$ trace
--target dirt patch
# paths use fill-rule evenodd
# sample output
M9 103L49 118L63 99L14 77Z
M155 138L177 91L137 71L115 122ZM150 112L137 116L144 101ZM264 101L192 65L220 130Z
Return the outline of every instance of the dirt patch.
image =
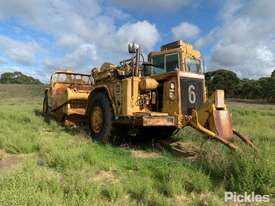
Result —
M109 171L100 170L96 172L94 177L92 177L92 180L98 182L112 182L116 179L115 178L114 174L110 171Z
M155 152L149 152L142 150L132 150L131 153L132 156L139 158L144 158L148 159L146 158L150 159L155 158L159 158L161 155L159 153Z
M1 169L10 168L12 166L16 165L19 159L17 155L14 155L6 153L5 150L0 150L0 171Z
M0 149L0 161L6 157L7 153L3 150Z
M89 182L96 183L94 182L101 184L108 183L112 183L118 181L118 176L117 178L111 170L107 171L103 170L91 171L91 169L84 169L83 171L82 169L81 176L84 177Z
M187 202L190 201L189 198L188 198L184 195L177 195L171 200L173 201L175 205L185 205L183 204Z

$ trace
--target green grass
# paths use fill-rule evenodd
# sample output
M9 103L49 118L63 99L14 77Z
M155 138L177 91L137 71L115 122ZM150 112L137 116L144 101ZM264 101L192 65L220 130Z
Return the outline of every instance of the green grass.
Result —
M269 105L251 105L236 103L229 104L233 114L235 128L252 137L260 151L259 155L236 141L242 148L242 153L233 153L223 146L215 142L206 142L203 147L203 157L199 160L192 162L175 157L167 151L162 151L159 158L148 159L133 157L129 149L108 145L103 145L92 141L84 129L71 129L62 127L54 121L47 123L40 114L43 96L43 88L38 86L0 85L0 149L6 151L11 156L17 158L16 162L4 167L0 167L0 205L207 205L224 205L223 198L224 191L250 192L254 191L258 194L269 194L275 192L275 106ZM202 141L199 134L190 129L185 129L178 138L192 140L199 145ZM9 161L4 157L2 161ZM146 150L154 150L150 148Z

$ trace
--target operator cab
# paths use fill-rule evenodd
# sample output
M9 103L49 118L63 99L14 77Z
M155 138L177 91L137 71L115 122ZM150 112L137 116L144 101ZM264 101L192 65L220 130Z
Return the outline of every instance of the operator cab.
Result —
M50 79L50 84L52 85L57 83L68 84L73 84L90 85L91 83L91 75L79 73L75 73L70 71L58 71L53 73Z
M144 67L145 71L144 70L145 75L158 75L164 73L179 71L195 73L199 74L203 74L204 72L203 62L199 51L193 49L191 45L179 40L180 41L173 42L162 46L161 51L157 52L151 52L148 56L148 60L151 66L147 65Z

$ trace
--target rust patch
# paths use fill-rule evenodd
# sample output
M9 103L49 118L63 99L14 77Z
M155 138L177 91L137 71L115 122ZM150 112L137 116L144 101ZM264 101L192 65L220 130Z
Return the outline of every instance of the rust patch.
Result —
M131 155L138 158L147 158L145 159L149 158L147 159L155 158L159 158L160 156L160 154L155 152L148 152L141 150L133 150L132 152L131 150Z
M232 123L231 119L230 114L228 111L224 110L217 110L213 112L214 118L214 120L216 127L217 132L219 137L220 137L228 141L230 141L231 140L233 136Z

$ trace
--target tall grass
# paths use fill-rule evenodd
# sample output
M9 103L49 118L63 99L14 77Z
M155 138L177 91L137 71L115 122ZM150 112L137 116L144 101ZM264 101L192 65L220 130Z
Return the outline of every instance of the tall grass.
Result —
M17 159L16 163L0 169L0 205L207 205L223 205L223 191L231 191L248 192L253 191L260 194L273 193L275 187L274 144L275 106L264 107L258 106L249 107L238 104L232 106L235 127L253 138L261 151L257 155L251 150L244 146L242 153L233 153L223 146L213 142L206 143L203 149L203 155L201 159L192 162L175 157L167 151L162 151L159 158L147 159L139 158L132 156L130 150L110 145L103 145L92 141L85 131L81 129L71 129L60 126L55 121L45 122L40 114L43 94L39 96L34 95L37 91L15 95L11 98L2 94L3 88L0 84L0 149L5 151ZM188 129L181 134L181 139L191 139L196 143L201 144L200 134ZM25 92L14 87L13 91Z

